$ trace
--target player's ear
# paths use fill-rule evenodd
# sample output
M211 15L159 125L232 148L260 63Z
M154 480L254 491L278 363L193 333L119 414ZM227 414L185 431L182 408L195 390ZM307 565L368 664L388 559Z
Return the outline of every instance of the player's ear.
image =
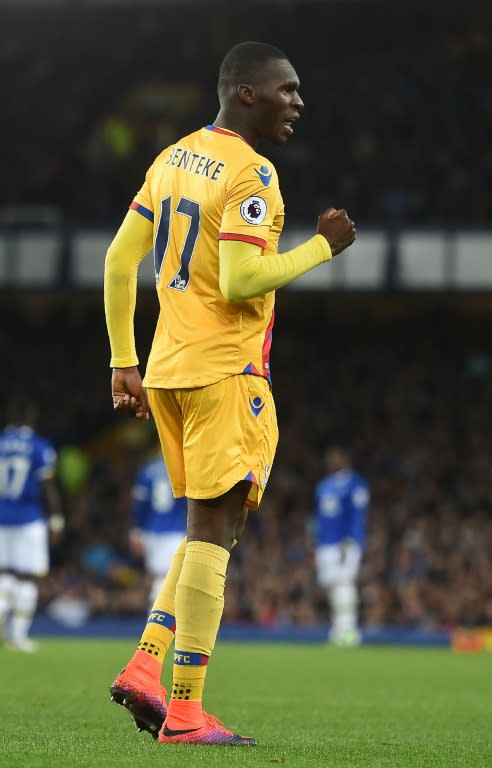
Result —
M254 102L254 91L252 86L245 84L239 84L237 88L238 95L240 100L244 103L249 105Z

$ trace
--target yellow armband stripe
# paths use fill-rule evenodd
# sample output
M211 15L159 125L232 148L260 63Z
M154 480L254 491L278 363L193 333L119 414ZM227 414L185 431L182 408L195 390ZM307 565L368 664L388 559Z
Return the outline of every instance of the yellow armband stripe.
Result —
M219 285L224 298L231 302L238 302L262 295L281 287L318 265L332 258L331 249L326 239L318 234L306 242L287 252L264 255L262 249L258 246L240 241L226 240L219 242L219 258L220 262Z
M130 367L138 364L134 334L134 315L136 300L138 266L152 247L153 235L153 224L134 210L129 210L106 253L104 273L104 300L106 320L111 350L111 367Z

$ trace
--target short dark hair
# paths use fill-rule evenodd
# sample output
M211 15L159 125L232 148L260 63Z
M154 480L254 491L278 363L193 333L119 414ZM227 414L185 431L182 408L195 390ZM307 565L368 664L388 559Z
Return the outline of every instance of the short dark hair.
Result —
M7 404L6 413L7 423L17 426L25 425L34 426L38 415L38 408L36 403L27 393L21 392L17 392L12 395Z
M231 86L236 86L242 83L254 82L257 78L260 71L268 61L273 59L288 60L287 56L281 49L266 43L251 41L245 41L232 47L225 56L219 69L218 88L219 97Z
M333 442L325 448L324 457L325 465L332 471L345 467L351 466L352 462L351 452L347 446L341 442Z

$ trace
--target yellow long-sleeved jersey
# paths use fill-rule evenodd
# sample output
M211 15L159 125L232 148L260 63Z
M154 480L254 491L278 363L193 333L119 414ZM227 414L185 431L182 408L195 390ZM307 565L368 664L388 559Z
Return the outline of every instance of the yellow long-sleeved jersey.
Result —
M168 388L204 386L236 373L250 373L270 377L269 358L274 312L274 290L332 256L325 237L318 235L288 253L278 254L277 247L283 223L283 205L275 169L237 134L210 125L184 138L161 153L148 171L145 181L107 253L105 268L105 304L113 367L125 367L137 364L133 327L138 264L154 244L154 261L160 312L144 381L145 386Z

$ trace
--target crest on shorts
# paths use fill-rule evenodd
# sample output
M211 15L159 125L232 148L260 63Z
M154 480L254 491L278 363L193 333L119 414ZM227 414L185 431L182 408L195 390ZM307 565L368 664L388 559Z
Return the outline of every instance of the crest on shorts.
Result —
M252 196L241 202L240 209L241 217L249 224L258 225L264 222L267 212L267 204L263 197L257 196Z
M265 402L259 395L255 397L250 397L249 400L250 407L252 412L255 417L259 417L258 416L263 408L264 408Z

